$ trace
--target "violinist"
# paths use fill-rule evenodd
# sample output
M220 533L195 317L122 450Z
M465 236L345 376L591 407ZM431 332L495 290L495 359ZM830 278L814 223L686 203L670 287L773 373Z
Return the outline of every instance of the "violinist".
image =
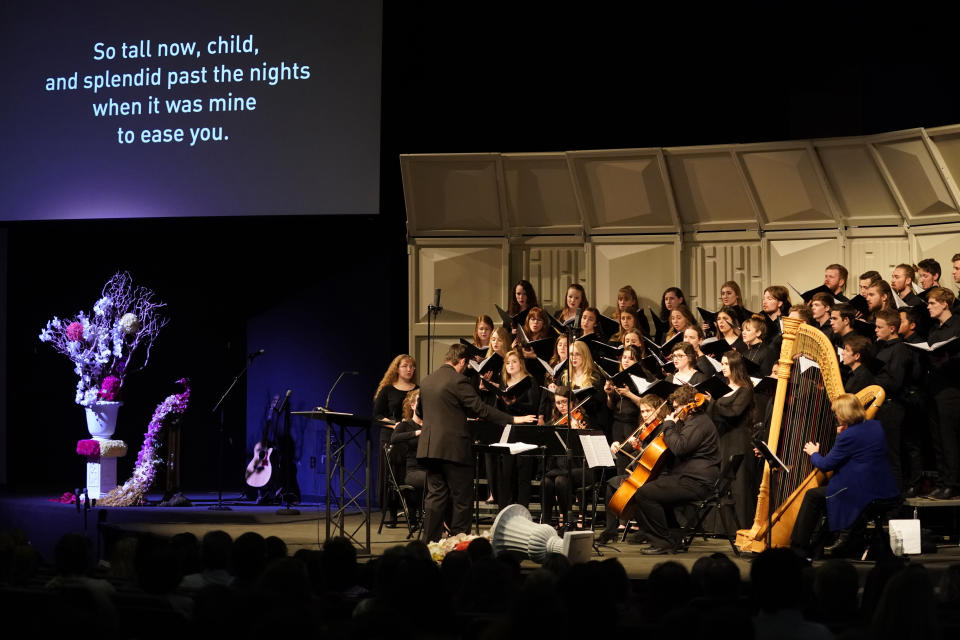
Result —
M611 445L611 452L615 459L617 470L617 475L607 481L606 492L606 503L609 503L613 495L628 475L628 467L643 450L643 445L651 440L651 436L660 425L669 412L668 403L658 396L649 394L640 399L638 404L640 420L639 426L625 437L614 441ZM608 511L605 533L608 528L611 538L618 528L617 521L613 513ZM619 520L619 528L624 528L628 519L623 518Z
M545 471L541 485L542 503L542 512L545 518L550 516L555 505L559 507L558 529L562 529L565 517L571 508L574 493L584 483L582 466L574 465L572 469L566 456L551 456L547 458ZM554 391L554 404L550 424L556 426L567 426L569 388L559 385ZM582 429L589 428L586 416L576 408L570 414L573 429ZM586 474L591 474L592 470L588 468Z
M606 404L601 382L602 377L597 370L588 347L583 341L575 341L570 349L569 358L569 368L564 368L556 377L560 385L567 386L572 386L574 390L592 388L593 390L589 400L583 407L585 413L590 416L595 424L603 424L606 410ZM568 376L572 368L572 379ZM556 391L554 387L550 390Z
M672 456L661 473L640 486L620 515L624 518L636 520L641 531L639 537L646 539L651 545L641 550L645 556L672 553L678 543L668 527L666 509L698 500L708 496L719 475L720 459L717 431L712 421L704 412L705 398L689 386L682 386L668 397L674 411L665 418L663 425L663 439ZM600 543L610 542L615 534L615 529L611 533L609 527L597 538Z

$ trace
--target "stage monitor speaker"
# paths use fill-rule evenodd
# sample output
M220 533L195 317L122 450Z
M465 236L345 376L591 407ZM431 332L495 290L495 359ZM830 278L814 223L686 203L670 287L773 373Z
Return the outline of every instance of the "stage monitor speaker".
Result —
M497 515L491 530L491 541L495 554L506 552L517 552L526 556L538 563L543 563L548 553L558 553L564 555L573 563L581 563L589 560L593 547L593 531L569 532L561 539L551 525L534 523L530 512L523 505L513 504L505 508Z

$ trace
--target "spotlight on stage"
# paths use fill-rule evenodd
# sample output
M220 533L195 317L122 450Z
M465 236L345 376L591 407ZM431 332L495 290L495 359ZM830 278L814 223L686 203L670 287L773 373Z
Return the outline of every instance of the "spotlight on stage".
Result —
M585 562L589 560L593 547L593 531L567 532L561 540L551 525L534 523L530 512L523 505L513 504L505 508L497 515L491 530L491 541L495 554L509 551L521 553L537 563L543 563L548 553L558 553L564 555L573 563Z

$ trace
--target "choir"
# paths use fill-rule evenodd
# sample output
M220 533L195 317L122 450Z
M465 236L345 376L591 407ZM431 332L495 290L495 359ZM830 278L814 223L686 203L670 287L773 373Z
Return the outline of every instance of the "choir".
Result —
M746 310L740 288L733 280L722 284L718 311L698 308L700 320L695 317L681 289L672 286L663 292L659 309L641 310L636 290L627 284L617 292L617 308L610 319L590 304L583 286L570 284L562 308L551 315L540 305L532 283L522 279L513 287L501 328L485 315L478 316L472 342L478 355L467 371L484 401L511 415L535 414L546 429L565 416L572 398L578 414L573 426L604 430L615 453L616 466L603 471L609 494L630 471L631 452L641 451L646 443L634 434L648 416L669 411L660 400L682 387L693 387L707 399L706 409L696 412L696 430L712 450L702 453L722 460L739 453L746 457L732 486L738 527L751 526L761 474L752 442L768 427L772 375L780 354L782 318L789 315L822 331L836 348L846 394L876 383L886 391L886 400L877 416L885 437L888 463L901 495L948 499L960 492L960 318L955 291L940 284L941 266L933 259L922 259L917 265L897 264L886 281L876 270L860 274L858 295L845 298L848 270L839 263L826 266L822 285L793 300L787 287L776 285L765 288L758 313ZM488 499L501 505L529 502L532 478L541 477L544 521L560 506L557 521L562 523L578 486L594 481L565 459L550 458L542 469L539 458L507 455L487 458ZM403 355L394 360L377 395L376 416L399 420L402 397L415 387L413 358ZM480 364L497 353L503 364L480 372ZM953 257L953 285L960 283L960 252ZM608 515L607 533L626 524ZM656 528L658 549L665 549L658 519ZM683 442L682 420L671 438ZM653 407L644 397L659 401ZM412 423L404 431L417 431Z

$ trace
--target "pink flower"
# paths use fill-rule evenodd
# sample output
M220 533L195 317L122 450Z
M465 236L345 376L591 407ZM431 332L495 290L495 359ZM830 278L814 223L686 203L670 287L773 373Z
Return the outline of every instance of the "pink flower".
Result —
M107 376L103 380L99 394L100 399L108 401L114 401L119 391L120 385L120 379L114 376Z
M67 339L73 342L80 342L83 338L83 327L82 323L78 321L75 321L69 324L66 330Z
M99 459L100 453L100 444L96 440L90 439L86 439L82 440L79 440L77 444L77 454L89 458Z

